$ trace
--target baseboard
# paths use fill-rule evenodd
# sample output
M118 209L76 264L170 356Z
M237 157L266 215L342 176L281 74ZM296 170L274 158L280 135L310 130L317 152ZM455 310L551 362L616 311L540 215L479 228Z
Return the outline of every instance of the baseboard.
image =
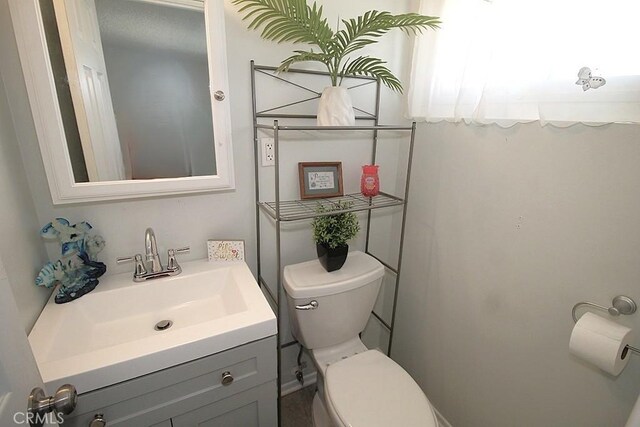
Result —
M297 391L305 387L316 383L317 379L317 373L315 370L314 372L308 373L304 375L304 386L300 385L300 383L295 379L281 385L281 397Z
M437 409L432 404L432 407L436 415L437 420L438 424L439 427L452 427L452 426Z

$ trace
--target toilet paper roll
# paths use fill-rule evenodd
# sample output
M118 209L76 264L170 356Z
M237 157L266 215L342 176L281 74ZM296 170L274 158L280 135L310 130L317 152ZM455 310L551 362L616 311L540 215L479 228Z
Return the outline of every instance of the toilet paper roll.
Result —
M631 343L632 330L628 328L589 312L584 314L577 322L572 332L569 347L571 353L580 358L615 376L619 375L629 361L631 354L625 347Z

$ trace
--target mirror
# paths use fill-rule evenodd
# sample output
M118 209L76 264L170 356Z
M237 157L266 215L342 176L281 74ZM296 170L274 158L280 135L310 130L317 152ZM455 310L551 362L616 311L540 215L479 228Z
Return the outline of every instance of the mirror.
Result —
M73 129L66 129L69 153L80 153L72 164L76 182L136 179L173 178L215 174L215 159L211 103L208 96L208 73L204 5L189 6L180 4L134 0L40 0L43 18L54 12L55 19L43 19L50 55L62 55L65 67L53 66L54 78L70 83L58 86L59 100L68 100L69 95L59 93L68 87L72 103L61 102L61 114L71 116L63 120Z
M224 0L10 0L13 21L42 153L54 203L67 203L192 192L232 189L234 184L231 154L230 123L224 30ZM34 53L34 40L24 26L36 22L41 35L38 54ZM40 116L47 123L37 123ZM50 98L54 105L46 104Z

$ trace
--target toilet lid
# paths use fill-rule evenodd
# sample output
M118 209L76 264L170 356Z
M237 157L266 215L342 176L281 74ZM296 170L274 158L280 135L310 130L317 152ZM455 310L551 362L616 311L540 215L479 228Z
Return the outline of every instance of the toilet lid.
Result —
M429 401L417 384L405 370L392 360L376 350L369 350L330 365L327 369L325 377L325 395L329 408L345 426L358 427L417 426L424 427L437 427L437 422Z

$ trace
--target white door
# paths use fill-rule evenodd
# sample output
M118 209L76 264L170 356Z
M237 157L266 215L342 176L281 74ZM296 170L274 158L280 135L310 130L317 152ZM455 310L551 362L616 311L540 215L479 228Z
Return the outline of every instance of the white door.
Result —
M0 377L0 426L29 425L26 420L27 400L31 391L35 387L43 387L43 383L21 322L10 285L1 259L0 260L0 318Z
M113 108L100 34L95 2L94 0L54 0L55 11L69 83L88 174L90 181L109 181L126 179L122 150L118 135L116 121Z

